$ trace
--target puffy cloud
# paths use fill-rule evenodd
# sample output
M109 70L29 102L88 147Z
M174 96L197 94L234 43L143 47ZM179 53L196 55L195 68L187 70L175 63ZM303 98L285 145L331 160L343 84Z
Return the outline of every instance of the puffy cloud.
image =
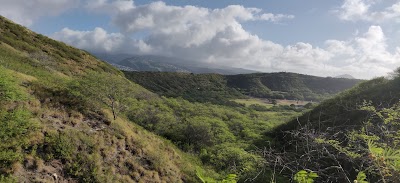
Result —
M222 9L215 9L211 10L207 8L203 8L194 6L171 6L167 5L163 2L159 1L148 4L119 11L116 13L113 19L114 24L121 28L125 32L130 32L130 33L143 30L150 30L156 33L173 33L187 31L192 31L193 35L198 35L195 33L207 33L199 36L198 37L206 36L207 39L214 34L207 34L221 30L233 23L243 21L262 20L276 22L285 19L295 18L293 15L285 15L281 14L275 15L270 13L260 14L261 10L256 8L248 8L238 5L231 5Z
M191 6L169 6L162 2L158 2L137 6L132 1L120 2L97 0L98 4L92 4L92 11L103 11L112 15L113 23L119 27L122 33L108 33L100 27L90 31L76 31L66 28L54 34L53 37L70 44L90 51L101 52L143 54L156 54L183 58L205 63L213 63L270 72L275 71L285 71L324 76L332 76L342 74L351 74L359 78L369 78L386 74L399 65L400 57L400 47L390 53L385 34L380 26L372 26L363 34L356 34L354 38L347 40L327 40L322 47L316 47L308 43L301 42L290 45L281 45L268 40L264 40L244 29L241 23L247 21L276 21L284 15L275 15L263 14L262 10L254 8L246 8L242 6L230 6L220 9L213 9ZM137 34L141 34L140 39L132 39ZM128 3L123 7L118 3ZM291 18L288 14L286 18Z
M345 0L340 8L341 9L335 10L338 14L340 19L348 21L359 21L357 20L376 22L380 22L388 20L396 19L400 18L400 2L398 2L394 4L379 11L371 11L372 7L379 4L379 0Z
M343 69L342 73L355 73L355 75L361 78L368 78L376 76L381 76L391 71L395 68L400 66L400 50L398 47L392 54L388 49L386 37L381 27L379 26L370 26L367 32L360 36L350 40L345 41L329 40L325 42L328 51L334 54L334 57L330 60L330 65L338 69Z
M363 19L367 16L366 15L368 12L371 5L363 1L365 0L344 0L344 2L340 9L339 13L339 17L344 20L354 20Z
M292 19L296 17L294 15L290 15L280 14L275 15L271 13L265 13L267 14L262 14L260 17L260 19L274 22L278 22L284 19Z
M94 12L105 13L112 14L116 12L129 10L135 7L134 2L135 1L125 0L87 0L87 2L85 6L85 8Z
M165 32L184 31L194 29L198 29L200 25L209 24L210 29L222 29L234 21L252 21L259 20L277 22L287 19L294 19L293 15L265 13L263 14L261 9L255 8L246 8L240 5L231 5L221 9L211 9L193 6L170 6L161 1L153 2L145 5L135 6L134 2L129 0L89 0L86 6L89 9L93 11L107 13L113 16L113 23L126 33L133 33L138 31L149 30L156 32Z
M58 15L70 9L75 7L79 4L79 0L31 0L27 1L25 0L0 0L0 14L11 19L16 22L23 25L28 26L32 25L38 18L49 15L51 16Z
M130 53L134 52L147 53L151 51L151 47L145 43L141 40L134 40L119 33L107 33L104 29L96 27L93 31L77 31L65 28L60 31L53 34L52 37L55 39L60 40L68 44L73 45L79 48L95 52L118 53Z

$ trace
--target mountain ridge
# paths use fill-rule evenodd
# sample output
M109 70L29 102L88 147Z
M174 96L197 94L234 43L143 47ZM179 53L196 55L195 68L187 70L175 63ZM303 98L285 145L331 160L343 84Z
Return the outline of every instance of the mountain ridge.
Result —
M169 97L175 97L182 96L189 101L221 103L228 103L229 100L237 98L244 98L249 96L254 97L278 99L282 99L318 101L331 97L339 92L350 88L363 80L361 80L311 76L299 74L282 72L278 73L265 73L247 74L231 75L209 74L174 73L162 72L124 72L127 78L158 94Z
M164 56L154 55L133 55L125 54L117 55L109 54L93 53L101 59L113 64L116 64L131 68L131 70L142 71L150 71L173 72L179 72L198 73L196 74L205 73L232 74L251 73L255 73L259 71L250 70L230 67L212 64L205 64L189 60Z

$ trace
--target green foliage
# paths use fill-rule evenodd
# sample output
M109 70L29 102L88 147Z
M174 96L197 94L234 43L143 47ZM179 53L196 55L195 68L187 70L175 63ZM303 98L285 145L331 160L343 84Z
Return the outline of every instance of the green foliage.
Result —
M88 102L91 101L97 101L102 103L100 104L108 107L113 112L114 121L120 113L128 109L128 107L132 100L140 97L139 94L147 93L144 90L130 82L121 76L107 73L91 72L83 78L70 83L70 87L75 95L82 95L86 97Z
M160 95L170 97L181 97L192 102L210 102L216 104L239 106L238 104L230 101L230 99L241 98L245 97L238 91L227 86L227 82L224 76L216 74L195 74L183 73L161 72L125 72L126 77L131 80Z
M48 153L47 155L47 159L54 159L54 158L66 160L70 160L73 158L73 154L76 149L75 148L73 142L73 138L63 133L54 133L52 134L48 134L45 139L45 144L47 144L49 149L47 149Z
M202 173L205 173L203 172L198 169L196 171L196 176L200 179L202 183L237 183L238 176L235 174L228 174L224 179L220 180L216 180L212 178L208 177Z
M198 159L187 153L182 153L171 143L143 129L137 125L128 123L124 112L137 105L145 106L151 103L152 98L160 99L156 95L129 81L118 71L111 66L96 59L86 52L37 34L0 16L0 152L0 182L7 182L36 181L40 182L53 181L51 177L42 175L56 173L62 180L76 182L135 182L139 181L172 182L195 182L195 176L192 166L199 165ZM114 112L120 116L113 124L104 125L109 119L107 114L112 109L109 104L111 98L116 103ZM157 116L161 119L173 120L172 112ZM171 110L163 106L159 105L160 109ZM148 118L150 114L144 114ZM161 126L156 127L161 130Z
M211 170L228 177L206 174L212 179L221 182L236 182L255 177L259 170L265 169L266 162L258 148L266 146L270 139L264 135L278 125L299 114L295 109L288 106L277 106L268 109L255 105L248 108L229 99L244 98L244 94L276 98L321 98L331 91L321 91L315 92L304 85L296 85L296 78L282 78L270 83L284 82L286 86L276 91L273 86L267 86L267 75L251 75L239 83L250 80L249 85L237 87L230 85L234 77L210 74L198 75L167 73L148 73L149 77L143 77L125 73L131 79L153 88L160 94L177 98L168 98L160 97L129 81L122 74L106 64L97 60L86 52L34 33L0 17L0 99L0 124L0 136L2 140L0 151L1 174L9 174L11 165L25 159L23 167L29 173L35 174L37 170L27 168L24 164L29 164L28 157L43 161L41 166L46 166L53 161L61 162L60 170L66 178L81 182L115 182L113 177L129 180L134 179L138 180L144 176L150 177L167 176L186 181L196 177L187 164L197 165L202 164ZM195 155L194 161L187 161L179 150L175 149L172 143L187 152L187 156ZM162 140L134 124L126 124L126 118L150 131L167 139ZM107 115L110 110L114 113L115 123L103 125L109 121ZM32 121L39 121L43 127L36 131L36 124ZM260 175L260 181L270 175L268 171L264 175ZM34 131L38 133L36 138L29 138ZM68 123L74 117L76 123ZM155 145L159 141L166 142ZM0 179L11 180L7 177ZM203 103L190 103L192 101Z
M8 101L20 101L26 99L26 95L20 91L15 81L11 76L11 72L10 72L2 66L0 64L0 104L5 102Z
M194 74L182 73L160 72L125 72L126 77L152 91L164 96L171 97L182 97L187 100L197 102L208 102L225 105L238 106L237 104L229 101L230 99L241 98L245 95L264 98L310 100L320 100L325 99L343 90L350 88L360 81L356 80L332 78L325 78L289 73L270 73L256 74L230 75L226 76L215 74Z
M66 173L70 176L78 178L82 182L101 182L102 175L101 177L98 171L102 169L98 163L99 156L94 153L97 146L94 140L90 136L78 132L70 131L63 132L51 132L47 134L45 138L45 142L42 147L45 153L43 158L48 160L55 159L59 159L64 160L65 164Z
M314 106L313 105L312 103L306 103L308 104L304 105L304 108L309 109L310 109Z
M280 73L263 73L247 74L227 76L228 86L236 89L247 95L258 97L281 99L286 98L286 99L309 100L320 100L328 98L334 94L344 90L350 88L361 80L357 80L334 78L324 78L299 74L282 72Z
M324 144L330 146L334 148L341 153L343 153L350 157L355 159L356 158L360 158L361 156L360 154L352 151L352 148L348 147L344 147L342 146L340 141L336 140L331 140L333 139L328 140L319 138L316 138L315 141L317 143Z
M236 174L228 174L226 178L222 180L222 183L237 183L237 178L238 178Z
M268 109L266 106L258 104L252 104L248 107L257 111L269 111L269 107Z
M375 104L372 99L371 101L364 100L355 108L362 116L364 120L363 124L351 126L344 130L342 126L336 127L332 126L330 129L322 132L316 132L310 124L307 124L310 129L303 129L294 132L298 134L291 136L298 144L297 148L293 154L286 156L301 157L313 159L316 163L305 163L305 167L312 169L324 170L322 172L318 172L322 180L349 180L349 177L357 177L357 181L361 182L366 181L367 174L370 182L396 182L400 177L400 134L398 133L400 129L400 113L399 102L394 103L391 107L382 107L382 104ZM347 174L338 173L323 168L337 165L339 170ZM299 164L304 164L298 160L294 160ZM349 110L344 113L349 113L354 111ZM358 173L360 169L365 171L361 173ZM322 149L322 154L318 151Z
M69 76L84 73L86 69L91 70L108 72L114 74L119 73L116 69L102 62L97 61L94 57L90 56L87 52L69 46L64 43L56 41L39 34L36 34L25 28L12 22L0 16L0 31L2 36L0 38L0 47L4 48L6 44L13 48L13 50L7 50L7 52L14 52L8 55L3 49L0 58L7 55L6 59L0 59L0 63L4 61L7 68L12 68L19 71L24 71L21 73L34 72L45 68L49 71L55 71L63 73ZM44 62L34 55L38 53L47 55L45 56L50 59ZM11 63L9 57L18 57L23 58L18 60L14 59L13 58ZM28 53L23 55L15 53L17 50L23 53ZM33 65L32 71L25 69ZM49 60L55 60L50 65ZM16 67L17 65L22 67ZM40 68L36 67L43 66Z
M27 99L26 94L22 92L22 89L20 89L16 80L12 79L10 72L9 72L0 66L0 138L2 142L0 145L0 174L8 170L13 163L17 162L22 160L23 156L23 149L29 145L29 137L32 132L37 128L37 125L31 121L31 113L21 105L15 102L21 102ZM6 106L11 103L16 103L16 107L10 108Z
M0 183L17 183L17 182L16 178L12 176L8 176L0 175Z
M357 176L357 179L353 182L356 183L368 183L366 174L364 172L360 171Z
M399 81L393 80L388 80L382 77L360 83L354 87L341 93L335 97L324 101L310 111L302 115L297 119L291 121L280 127L276 128L276 131L284 131L296 129L300 121L301 126L308 125L309 128L316 128L323 131L329 128L336 127L340 127L344 129L349 128L357 127L363 124L366 116L366 111L359 110L359 106L363 104L366 101L371 101L374 106L382 104L386 107L393 105L396 100L400 99L400 85Z
M308 172L304 170L301 170L295 174L293 180L297 182L298 183L313 183L315 179L319 177L317 173L313 172L312 171Z
M191 103L182 99L172 99L168 98L156 99L154 98L150 100L137 100L129 106L129 110L125 112L129 119L139 124L145 128L170 140L179 146L183 150L197 154L204 164L211 166L220 172L235 173L244 179L251 176L265 165L263 159L259 154L251 152L255 146L264 146L266 142L263 135L266 131L270 130L275 126L296 115L297 113L293 111L282 110L278 112L270 112L272 111L260 112L245 108L234 108L226 106L197 103Z

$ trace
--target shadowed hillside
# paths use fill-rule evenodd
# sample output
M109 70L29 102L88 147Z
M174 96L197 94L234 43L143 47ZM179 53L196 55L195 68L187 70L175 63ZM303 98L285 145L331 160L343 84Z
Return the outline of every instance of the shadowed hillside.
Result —
M276 150L270 158L277 156L284 157L280 165L297 171L306 169L313 170L321 177L316 180L335 182L345 182L349 180L367 180L371 182L396 182L400 177L400 168L399 164L400 152L398 144L400 125L399 118L400 110L399 106L400 92L400 79L397 73L394 79L378 78L361 83L351 89L341 93L335 97L323 102L312 110L289 122L280 126L266 135L275 137L275 146Z
M176 97L180 96L190 101L203 102L210 102L218 104L227 104L230 99L241 98L248 96L264 98L318 101L331 97L339 92L350 88L362 80L335 78L327 78L290 73L262 73L252 74L230 75L208 74L173 73L163 72L125 72L125 75L131 80L154 92L164 96L172 97Z
M282 126L282 129L292 129L298 126L298 120L303 124L307 123L312 127L324 131L328 128L333 127L347 129L360 127L360 126L367 116L365 115L364 111L359 110L359 106L363 105L366 102L371 102L371 104L377 108L382 108L389 107L394 104L397 103L400 98L400 93L399 91L400 87L398 79L390 80L383 78L377 78L372 80L363 82L331 99L326 100L309 112L301 116L296 120Z
M351 88L362 80L325 77L320 77L291 73L279 72L281 73L261 73L237 75L226 76L228 82L228 86L236 89L247 95L265 98L276 98L280 99L282 98L298 100L311 100L320 101L328 98L339 92Z
M246 97L235 89L228 87L227 82L223 75L215 74L197 74L183 73L161 72L124 72L127 78L145 87L150 90L163 96L174 97L183 97L183 98L193 102L210 102L218 104L225 104L230 103L228 99L242 98Z

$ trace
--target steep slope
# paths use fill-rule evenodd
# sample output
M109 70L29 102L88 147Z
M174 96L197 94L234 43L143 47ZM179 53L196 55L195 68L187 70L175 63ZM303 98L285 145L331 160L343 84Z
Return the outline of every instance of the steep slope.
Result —
M272 178L287 179L273 175L271 169L267 168L262 153L258 152L256 146L264 141L263 133L299 114L296 110L276 109L279 111L257 111L250 108L197 103L191 103L181 98L169 98L161 97L126 79L123 73L83 51L34 33L1 17L0 26L1 37L0 42L0 140L0 182L194 182L224 180L233 182L251 180L255 182L263 182ZM210 81L206 76L204 82ZM216 76L215 81L221 81Z
M400 117L400 78L398 74L393 79L379 78L361 83L351 89L341 93L335 97L323 102L312 110L293 120L276 128L269 136L275 137L275 146L276 150L270 158L277 156L284 157L278 167L286 166L286 173L291 174L301 170L312 170L320 176L317 180L325 182L348 182L353 180L375 182L397 182L400 177L400 168L399 164L400 154L399 143Z
M359 110L359 107L363 105L366 102L373 102L370 104L377 108L389 107L396 103L400 98L400 93L399 91L400 87L398 79L390 80L383 78L377 78L369 81L363 82L331 99L327 100L323 102L312 110L301 116L296 120L290 122L284 125L278 130L291 129L295 128L298 124L299 120L303 124L307 124L312 125L309 127L318 127L318 129L324 131L329 128L335 127L345 129L350 129L354 127L360 127L367 117L364 111Z
M124 107L122 98L132 101L158 100L157 96L124 78L122 73L109 65L98 60L84 51L76 49L33 32L0 16L0 136L1 142L0 149L0 182L109 182L194 182L198 181L195 175L195 163L190 163L188 158L172 144L128 121L122 113ZM121 90L125 95L121 96Z

